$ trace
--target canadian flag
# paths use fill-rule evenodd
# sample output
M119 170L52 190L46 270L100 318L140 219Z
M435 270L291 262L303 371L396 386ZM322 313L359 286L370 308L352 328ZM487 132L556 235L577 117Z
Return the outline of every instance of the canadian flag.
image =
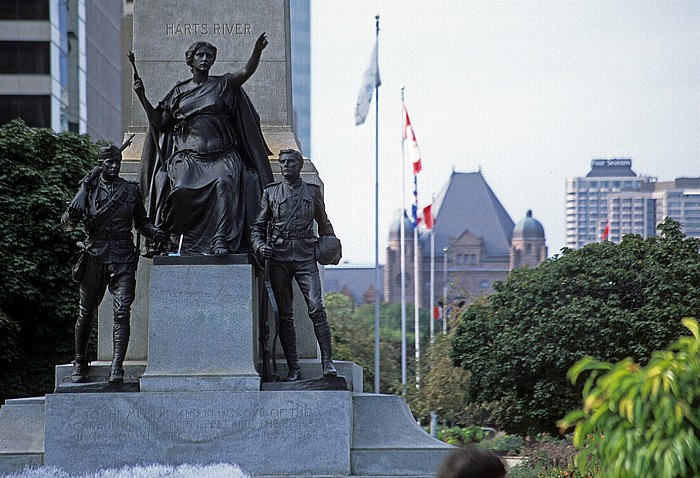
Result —
M423 208L423 216L425 228L429 230L432 230L434 225L433 220L432 210L432 205L429 205Z
M416 175L422 170L421 158L420 151L418 147L415 134L412 127L408 113L404 104L403 111L404 109L404 128L403 139L411 141L411 149L409 153L411 157L413 165L413 174Z
M603 231L602 235L602 239L603 241L607 240L610 233L611 226L610 221L610 219L608 219L607 223Z

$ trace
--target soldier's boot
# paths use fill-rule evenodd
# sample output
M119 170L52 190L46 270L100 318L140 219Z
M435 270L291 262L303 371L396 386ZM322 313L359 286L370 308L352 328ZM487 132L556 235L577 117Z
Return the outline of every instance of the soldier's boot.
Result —
M81 383L87 381L88 371L88 364L87 355L83 354L75 354L71 376L71 380L75 383Z
M110 383L121 383L124 379L124 373L123 364L127 350L130 332L128 325L115 325L113 331L113 357L110 371L109 380Z
M301 371L297 352L296 335L295 327L293 322L290 318L289 320L279 320L280 328L279 335L280 343L282 347L288 367L288 374L285 380L291 382L301 380Z
M87 352L91 329L91 325L88 320L79 318L75 326L74 344L75 346L75 354L71 376L71 380L75 383L82 383L87 381L88 375L88 352Z
M324 376L337 376L337 371L332 360L332 334L325 315L323 315L313 320L314 324L314 330L319 346L321 354L321 361Z

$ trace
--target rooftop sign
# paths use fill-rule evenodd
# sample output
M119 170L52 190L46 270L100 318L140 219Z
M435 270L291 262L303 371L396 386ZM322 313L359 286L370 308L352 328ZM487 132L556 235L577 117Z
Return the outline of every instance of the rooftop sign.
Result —
M591 161L591 167L631 167L631 159L618 159L612 158L614 159L595 159Z

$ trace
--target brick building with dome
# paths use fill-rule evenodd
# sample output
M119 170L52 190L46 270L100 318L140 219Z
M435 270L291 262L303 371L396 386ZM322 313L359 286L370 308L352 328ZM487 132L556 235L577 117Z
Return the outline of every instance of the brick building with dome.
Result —
M524 266L535 267L547 258L546 238L543 226L528 209L525 217L515 224L483 177L482 172L469 173L453 172L447 184L436 198L433 205L434 225L434 256L435 304L443 294L443 285L447 283L448 299L469 302L492 292L494 281L504 281L513 269ZM400 219L398 215L391 227L384 271L384 299L388 302L397 303L401 301L400 246ZM418 272L420 276L420 306L428 307L430 300L430 232L420 229L418 240L419 255ZM412 303L414 299L414 237L410 221L405 219L405 251L406 301Z

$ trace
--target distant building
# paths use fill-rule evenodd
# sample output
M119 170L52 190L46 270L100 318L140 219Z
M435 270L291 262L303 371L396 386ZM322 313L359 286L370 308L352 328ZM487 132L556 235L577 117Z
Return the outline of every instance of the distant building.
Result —
M583 178L566 178L566 246L573 249L579 248L589 243L603 240L604 230L609 225L606 239L619 243L625 234L637 234L645 238L657 235L656 226L668 216L683 224L685 234L700 238L700 178L681 178L667 182L658 182L657 178L649 176L638 176L632 169L631 159L596 159L591 162L591 171Z
M483 295L492 293L494 281L503 281L513 269L526 265L534 267L547 258L544 229L528 210L526 217L516 226L480 172L470 173L453 172L447 184L437 197L433 206L435 219L434 232L434 289L436 300L443 295L443 284L449 284L451 298L459 297L469 302ZM398 303L401 299L401 284L400 223L398 218L391 227L385 269L385 297L388 302ZM421 230L418 242L419 251L420 305L428 308L430 300L430 270L431 254L430 233ZM412 226L405 218L405 247L406 301L414 303L414 246Z
M375 281L375 270L374 265L358 265L347 263L342 263L336 266L324 266L323 282L324 286L324 295L333 292L339 292L351 296L355 304L374 303ZM384 266L380 265L379 269L380 279L379 283L380 301L383 302L384 298L383 290L384 286Z
M310 0L293 0L290 4L291 65L292 85L292 97L294 120L294 130L303 153L305 157L312 158L310 133L311 129L311 70L310 37Z
M121 141L120 30L123 5L122 0L5 0L0 9L0 125L20 116L30 126L51 128L56 131L71 131L90 134L94 139Z

